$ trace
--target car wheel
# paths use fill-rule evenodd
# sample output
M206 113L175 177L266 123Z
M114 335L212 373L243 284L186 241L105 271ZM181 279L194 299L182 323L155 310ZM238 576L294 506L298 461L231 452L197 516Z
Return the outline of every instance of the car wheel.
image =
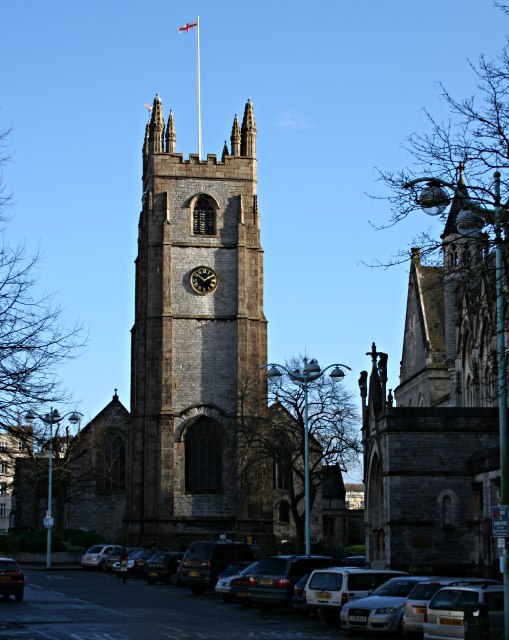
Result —
M271 611L273 605L265 603L260 603L262 604L258 604L258 608L263 611Z
M176 573L173 573L169 575L168 579L168 583L172 585L176 585L177 583L177 577Z
M19 602L23 601L24 597L24 592L19 592L15 594L15 598L17 602Z
M154 585L156 582L157 581L153 578L147 578L147 583L151 585Z
M198 586L191 586L190 588L192 593L195 595L202 595L204 591L204 587Z

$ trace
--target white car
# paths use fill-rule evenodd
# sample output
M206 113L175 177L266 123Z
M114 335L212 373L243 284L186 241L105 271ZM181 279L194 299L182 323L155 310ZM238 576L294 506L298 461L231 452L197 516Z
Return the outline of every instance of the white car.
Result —
M107 557L111 552L118 553L122 550L122 546L110 544L97 544L99 545L94 545L87 550L81 559L81 564L83 568L94 568L101 569Z
M389 633L396 635L401 632L404 607L407 597L417 583L434 578L423 576L403 576L392 578L374 590L370 596L351 601L343 605L340 614L341 627L351 632L366 632Z
M351 567L331 567L324 569L317 569L312 572L305 586L305 604L304 609L309 612L315 613L329 624L339 624L339 614L343 605L347 602L368 596L374 589L393 577L409 575L405 572L392 570L376 570Z

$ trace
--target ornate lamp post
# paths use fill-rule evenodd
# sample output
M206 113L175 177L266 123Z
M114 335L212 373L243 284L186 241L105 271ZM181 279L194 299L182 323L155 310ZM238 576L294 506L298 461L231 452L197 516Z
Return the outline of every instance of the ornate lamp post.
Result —
M440 179L427 177L415 179L405 184L405 188L411 188L423 182L428 183L417 198L417 202L428 215L439 215L444 212L450 201L447 189L453 192L465 205L457 217L457 229L460 234L468 236L476 236L486 223L492 225L495 236L496 329L497 333L498 402L499 416L501 499L502 505L509 505L509 481L507 429L507 393L505 327L504 312L505 303L504 288L503 240L502 233L509 211L509 201L501 205L500 182L501 172L494 171L494 198L495 206L491 208L474 202L467 194L464 185L454 185ZM508 549L504 546L503 556L504 614L505 637L509 639L509 558Z
M301 388L304 393L304 478L305 485L304 487L305 503L305 551L306 555L310 555L310 503L309 480L309 428L308 405L308 392L310 384L316 381L324 375L328 370L332 369L330 376L334 381L341 380L345 374L341 367L351 370L351 368L343 364L333 364L321 369L316 359L308 361L306 357L303 358L303 370L290 371L283 365L270 363L261 367L267 369L267 377L273 380L282 377L280 369L284 370L287 374L292 382Z
M58 424L69 415L69 422L74 425L80 421L82 414L75 411L66 413L61 417L57 409L51 408L49 414L39 415L31 411L26 414L25 419L29 423L38 418L48 425L50 429L49 447L48 456L48 499L46 516L44 520L44 524L47 530L47 543L46 564L47 568L51 568L51 546L53 519L52 514L53 456L53 425Z

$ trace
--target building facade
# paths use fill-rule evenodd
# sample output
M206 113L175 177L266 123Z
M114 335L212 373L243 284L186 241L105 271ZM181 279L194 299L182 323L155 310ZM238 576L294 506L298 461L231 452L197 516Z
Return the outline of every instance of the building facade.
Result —
M488 252L486 237L480 234L466 238L457 233L456 222L462 207L461 198L456 196L451 206L442 237L442 265L423 265L419 249L412 249L399 387L387 390L387 354L379 352L373 343L371 351L371 373L363 372L359 381L363 408L363 430L366 495L365 516L367 552L371 566L414 569L442 574L498 575L498 551L491 530L491 508L499 503L499 439L497 397L494 387L496 364L495 308L492 253ZM461 174L457 191L468 192Z
M263 253L260 242L260 218L257 196L256 128L252 102L247 101L241 126L235 115L231 136L231 150L225 145L222 157L192 155L186 160L176 150L176 131L173 113L164 121L161 99L156 95L147 127L143 149L143 192L136 263L135 317L132 336L131 426L128 458L127 527L130 542L148 544L174 541L177 536L213 532L234 526L237 530L250 533L270 529L272 520L271 497L261 490L253 491L246 502L237 500L236 471L238 443L236 426L240 419L256 421L267 414L266 380L259 367L267 361L267 325L263 310Z

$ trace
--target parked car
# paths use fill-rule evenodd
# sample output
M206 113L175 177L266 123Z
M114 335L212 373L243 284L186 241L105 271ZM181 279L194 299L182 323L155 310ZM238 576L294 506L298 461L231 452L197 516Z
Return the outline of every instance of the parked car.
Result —
M229 592L233 601L245 606L250 606L249 597L249 590L251 574L252 573L256 572L256 567L258 563L257 561L250 569L250 571L242 573L243 574L231 577Z
M303 615L307 615L309 612L307 611L305 606L306 604L305 587L310 577L310 573L306 573L301 579L296 582L294 586L294 590L292 600L292 605L293 609Z
M231 592L231 584L233 579L249 574L256 564L256 562L243 567L240 565L229 565L224 572L220 574L215 587L216 594L226 601L233 601L234 597ZM249 576L246 580L249 581Z
M486 583L482 584L444 587L438 591L428 603L424 617L423 628L424 640L439 640L461 638L465 638L465 611L470 606L479 607L478 612L485 611L481 609L485 604L486 623L491 637L502 638L504 625L503 617L504 605L504 586Z
M19 603L24 597L24 576L22 570L14 559L8 558L0 558L0 594L7 598L9 598L12 594Z
M154 548L149 549L145 549L137 555L134 560L133 567L132 571L135 577L140 578L145 578L145 571L147 562L149 558L157 552L165 551L168 549L158 549Z
M364 569L353 567L332 567L325 569L316 569L311 575L305 589L305 606L308 612L315 613L322 618L329 624L339 624L339 614L343 605L350 601L368 596L374 589L393 577L409 575L405 572L392 570L380 570Z
M402 622L404 635L408 637L415 635L421 637L423 633L423 623L427 605L437 591L446 586L462 586L468 584L501 584L494 580L487 580L480 578L440 578L436 580L423 582L416 585L408 597L405 603L403 618Z
M183 553L174 551L172 552L163 552L153 554L147 561L145 573L147 583L154 584L159 581L173 584L177 584L177 567L183 557Z
M127 572L132 575L134 572L134 566L135 560L146 550L141 548L133 548L128 551L127 566ZM121 563L119 557L118 557L113 564L112 569L113 572L116 573L120 572L121 567Z
M87 550L81 559L81 564L84 569L91 568L101 569L107 558L110 553L120 553L122 546L109 544L97 544L99 545L94 545Z
M197 541L190 544L185 552L179 573L184 584L188 586L194 594L202 594L206 589L213 590L219 575L228 565L240 562L252 562L262 557L262 550L257 546L241 542L203 541Z
M264 558L257 563L255 570L251 573L249 589L249 601L263 608L267 609L274 606L291 605L295 584L306 574L315 569L330 566L334 561L328 556L316 556L282 555Z
M402 627L402 619L405 602L408 596L417 583L433 579L433 576L411 576L410 575L391 578L374 590L369 596L345 603L340 612L340 621L341 627L351 632L371 632L400 634Z
M125 549L129 557L133 553L139 550L139 548L131 547L126 548L121 546L118 550L113 551L108 554L101 568L105 571L114 571L114 565L119 562L120 557L122 549Z

